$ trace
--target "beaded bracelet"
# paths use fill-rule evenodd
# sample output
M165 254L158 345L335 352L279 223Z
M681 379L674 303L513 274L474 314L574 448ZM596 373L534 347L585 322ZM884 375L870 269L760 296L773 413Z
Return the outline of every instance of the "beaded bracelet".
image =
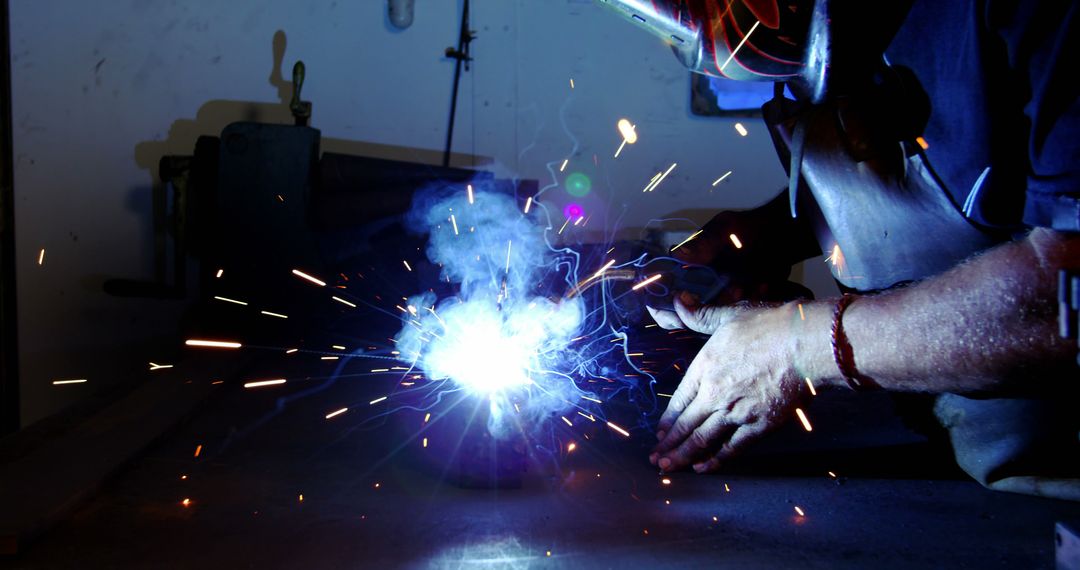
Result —
M858 296L848 294L844 294L837 302L834 308L831 332L831 343L834 359L841 374L851 389L858 390L876 387L876 383L859 373L855 367L853 351L842 326L842 315L847 308Z

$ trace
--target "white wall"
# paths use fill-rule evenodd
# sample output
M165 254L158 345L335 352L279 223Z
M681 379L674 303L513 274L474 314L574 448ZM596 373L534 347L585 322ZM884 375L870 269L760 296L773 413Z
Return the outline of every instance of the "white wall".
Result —
M134 374L145 375L147 362L155 359L155 340L174 334L183 303L110 298L101 291L105 278L154 278L151 187L160 155L190 153L198 134L215 134L233 120L289 121L280 79L272 79L274 34L282 29L286 42L283 71L287 81L293 61L302 59L309 69L303 97L314 102L313 124L325 137L355 141L370 155L437 163L445 134L453 67L442 51L456 43L460 2L416 0L415 24L403 32L389 27L382 0L328 0L243 2L142 0L93 2L50 0L11 1L17 247L22 418L25 425ZM688 76L664 45L590 2L581 0L472 0L474 66L462 79L454 151L493 159L499 175L546 179L565 157L593 179L590 231L617 222L632 233L653 218L688 209L699 223L714 209L758 205L783 185L783 175L762 124L744 120L751 134L738 137L730 120L693 117L689 112ZM614 126L621 116L636 123L641 140L616 160L610 158L620 140ZM676 161L680 165L655 193L640 192L651 176ZM89 378L88 384L55 388L52 379ZM709 184L728 169L735 173L716 190ZM558 188L547 195L560 210L565 196ZM486 162L456 155L455 164ZM45 264L36 265L41 247L46 247Z

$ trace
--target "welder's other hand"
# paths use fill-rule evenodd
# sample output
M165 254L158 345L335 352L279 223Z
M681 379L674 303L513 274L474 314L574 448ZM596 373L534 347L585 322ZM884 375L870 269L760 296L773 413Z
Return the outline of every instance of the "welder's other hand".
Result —
M702 305L697 297L690 293L684 291L675 295L673 299L674 311L646 307L650 314L660 327L668 330L683 329L688 329L704 334L712 334L717 328L740 312L746 310L744 306L730 306Z
M692 466L698 472L713 471L747 444L791 417L804 386L792 365L796 341L791 332L793 304L769 308L746 309L707 307L692 308L676 303L676 309L689 328L692 323L713 334L691 364L659 423L657 436L659 441L649 460L664 471L673 471ZM696 311L692 317L687 311Z

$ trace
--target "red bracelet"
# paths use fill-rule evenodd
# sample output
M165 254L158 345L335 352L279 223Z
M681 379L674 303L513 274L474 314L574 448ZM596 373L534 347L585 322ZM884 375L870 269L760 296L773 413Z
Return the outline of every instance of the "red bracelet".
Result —
M847 307L858 297L854 295L844 294L837 302L834 309L831 331L831 345L835 362L842 376L852 390L859 390L877 387L876 383L859 373L855 367L853 351L851 346L843 329L842 316Z

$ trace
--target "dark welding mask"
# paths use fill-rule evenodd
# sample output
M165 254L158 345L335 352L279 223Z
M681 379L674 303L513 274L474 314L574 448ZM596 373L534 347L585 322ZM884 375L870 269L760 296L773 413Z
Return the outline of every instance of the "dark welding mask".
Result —
M861 80L868 70L877 67L884 51L910 6L910 0L892 0L884 2L868 2L857 0L596 0L669 43L679 60L692 71L708 75L746 81L786 82L814 102L819 102L830 92L843 91L848 83Z

